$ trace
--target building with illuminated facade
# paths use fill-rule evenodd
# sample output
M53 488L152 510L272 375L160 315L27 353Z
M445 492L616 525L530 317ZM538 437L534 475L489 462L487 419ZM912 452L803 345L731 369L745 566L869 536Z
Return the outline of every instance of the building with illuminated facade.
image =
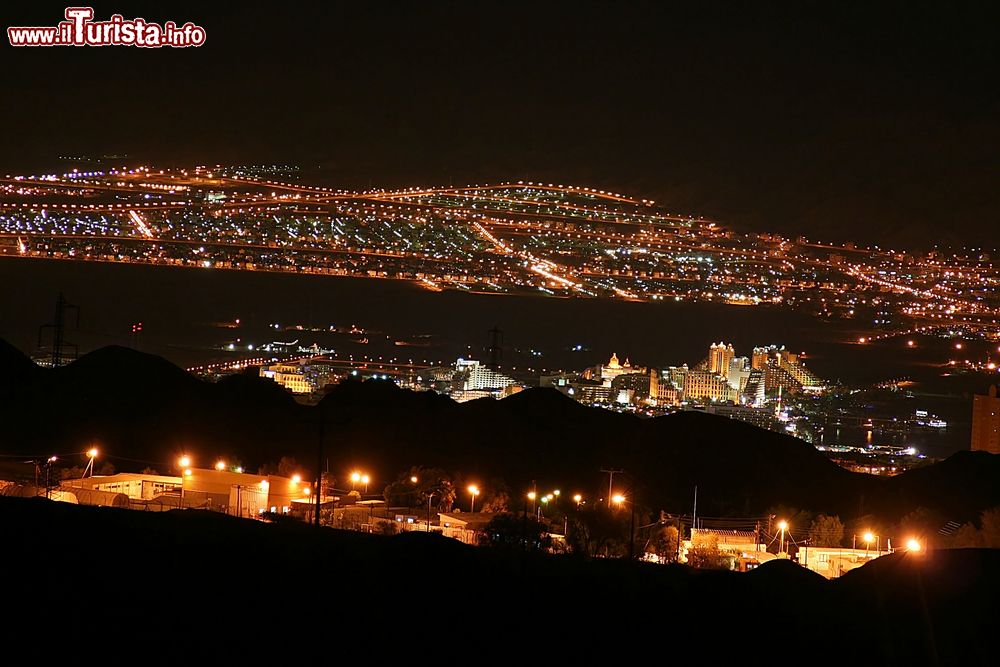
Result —
M265 513L287 514L295 507L310 503L312 491L311 484L300 480L274 475L255 475L227 470L191 468L184 471L183 477L125 473L108 476L95 476L63 481L60 487L70 491L85 490L126 495L129 500L129 506L135 509L160 510L172 509L180 507L218 511L245 518L258 518Z
M730 370L730 365L735 355L735 351L732 344L727 345L721 341L720 343L711 345L708 358L709 364L708 371L728 379Z

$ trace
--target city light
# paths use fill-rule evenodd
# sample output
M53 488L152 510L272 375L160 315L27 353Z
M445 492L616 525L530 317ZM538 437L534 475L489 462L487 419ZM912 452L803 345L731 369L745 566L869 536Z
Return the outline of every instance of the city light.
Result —
M625 502L626 499L624 495L618 494L614 494L612 497L612 502L619 505Z
M871 532L866 532L863 536L864 541L869 544L874 541L875 537L873 533Z
M291 479L292 484L299 484L301 481L301 475L297 474L294 474Z
M573 497L574 502L578 505L582 503L583 497L581 494L575 494Z
M475 502L476 498L480 493L480 489L475 485L469 485L467 490L471 496L471 505L470 512L475 512Z
M902 325L913 317L940 325L995 325L998 317L996 271L987 259L971 265L962 252L904 256L878 248L787 239L775 234L736 234L712 220L665 211L647 200L581 186L515 182L448 188L370 189L362 192L336 191L320 186L261 178L238 167L221 166L205 184L185 170L159 169L157 183L146 169L7 177L0 193L21 201L8 201L0 221L0 234L11 238L19 257L44 257L55 251L66 258L209 268L225 266L246 271L298 271L412 281L433 291L456 290L499 294L524 293L637 301L709 301L746 306L779 304L825 318L855 319L864 307L874 310L871 325L879 330L855 337L859 345L929 331L931 326ZM300 206L335 221L327 227L304 227ZM116 203L90 200L91 192L116 192ZM73 201L48 205L37 201L44 194ZM582 228L554 226L548 218L583 224ZM164 195L182 193L184 199L164 200ZM217 209L221 197L228 207ZM253 351L252 342L240 346Z
M188 477L192 475L193 472L192 469L188 468L183 471L183 475Z
M418 483L418 477L416 476L411 476L410 478L410 482L414 484Z
M223 471L226 469L226 465L225 461L221 460L215 464L215 469L218 471Z
M184 468L188 468L191 464L191 459L188 455L184 455L179 458L178 463L179 467Z
M98 455L98 449L96 447L89 449L87 452L87 456L91 459L95 459Z
M907 550L911 552L920 552L922 548L921 543L915 538L911 538L907 540Z
M537 494L533 491L527 493L528 500L529 499L533 501L537 498Z

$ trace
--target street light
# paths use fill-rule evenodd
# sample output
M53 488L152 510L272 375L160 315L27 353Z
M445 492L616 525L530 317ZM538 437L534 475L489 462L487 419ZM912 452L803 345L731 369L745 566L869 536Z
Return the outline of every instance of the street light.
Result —
M191 463L191 459L189 455L184 455L179 458L178 463L179 467L183 469L190 467Z
M574 501L578 507L582 502L583 498L581 494L576 494L572 497Z
M46 474L45 482L46 488L46 498L50 498L50 472L52 464L58 460L58 456L54 455L47 459L45 468Z
M875 540L875 535L870 531L866 531L863 536L863 539L866 545L866 556L867 556L872 542Z
M86 452L86 453L90 460L89 460L88 464L85 469L83 477L87 477L87 471L90 470L90 476L93 477L94 466L94 462L98 455L98 449L95 447L93 447Z
M470 485L467 490L471 495L471 506L470 513L474 513L474 509L476 497L480 494L480 489L475 485Z
M226 469L226 465L225 461L221 460L220 460L216 463L215 467L217 471L222 471Z
M907 550L911 552L920 552L922 548L921 543L915 538L910 538L907 542Z
M351 473L350 478L352 485L352 490L354 490L356 485L361 479L361 474L355 471Z
M779 554L785 553L785 534L789 526L786 520L781 520L778 525L781 532L781 537L779 545Z
M630 531L629 554L629 559L634 561L635 535L635 502L630 503ZM627 500L624 494L619 493L613 495L611 498L612 502L616 504L620 508Z
M370 480L370 477L366 474L365 474L361 476L361 483L363 483L365 487L365 494L369 493L368 492L368 488Z
M410 482L414 484L418 483L418 477L414 475L410 477Z

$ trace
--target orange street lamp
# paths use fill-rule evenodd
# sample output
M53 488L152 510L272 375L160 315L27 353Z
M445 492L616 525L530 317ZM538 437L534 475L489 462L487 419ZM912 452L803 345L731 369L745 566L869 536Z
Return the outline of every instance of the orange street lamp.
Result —
M911 552L920 552L922 548L921 543L915 538L910 538L907 542L907 550Z
M414 484L418 483L418 477L414 475L410 477L410 482Z
M474 514L474 509L476 497L480 494L480 489L475 485L470 485L467 489L471 496L471 507L470 512Z
M620 494L615 494L611 497L612 502L620 506L626 500L624 495Z
M785 553L785 534L789 526L786 520L781 520L778 525L778 527L781 532L781 538L779 544L779 553Z
M226 465L225 461L221 460L220 460L215 464L215 469L220 472L225 470L226 469Z
M188 468L191 464L191 459L189 455L184 455L179 458L178 463L179 467L183 469L184 468Z
M84 472L84 477L88 476L87 475L87 471L90 470L90 476L93 477L94 466L94 462L97 457L99 453L97 447L91 447L86 453L89 458L89 460Z
M295 484L299 484L301 481L301 476L298 474L294 474L291 479L292 483Z
M582 503L583 498L581 494L576 494L572 497L577 506L578 506Z
M352 484L352 490L354 490L355 486L361 479L361 474L355 471L350 474L350 480Z
M367 474L363 474L365 475L362 475L360 481L364 484L365 488L365 493L367 494L368 492L368 488L370 480L370 478Z

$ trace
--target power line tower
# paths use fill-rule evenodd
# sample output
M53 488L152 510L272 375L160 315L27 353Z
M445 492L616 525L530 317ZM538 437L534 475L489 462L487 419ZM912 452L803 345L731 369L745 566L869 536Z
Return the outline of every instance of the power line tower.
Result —
M494 370L498 370L500 362L502 358L502 347L503 339L502 332L496 324L488 333L490 334L490 344L487 349L488 367Z
M67 310L74 310L76 315L75 327L79 327L79 307L69 303L60 291L57 299L55 317L52 323L43 325L39 328L38 343L39 349L43 348L42 344L43 334L46 330L51 330L52 334L50 350L51 360L51 366L55 368L61 366L67 357L64 353L64 348L72 348L72 356L70 360L76 359L78 352L78 345L65 340L64 336Z

